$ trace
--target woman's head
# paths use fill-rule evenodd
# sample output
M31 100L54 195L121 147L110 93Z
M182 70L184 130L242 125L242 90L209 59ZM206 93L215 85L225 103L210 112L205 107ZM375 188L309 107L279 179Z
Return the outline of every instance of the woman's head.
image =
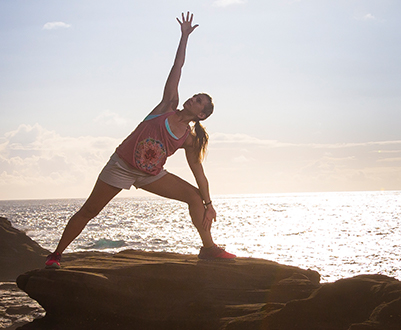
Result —
M193 114L194 116L194 121L200 121L204 120L210 116L213 113L214 107L212 100L212 99L209 95L204 93L199 93L201 94L196 94L192 97L187 100L184 104L184 109Z
M214 105L211 96L205 93L202 93L198 95L200 95L204 96L205 99L207 99L207 101L202 112L205 114L205 118L201 120L203 120L207 118L212 114L214 110Z

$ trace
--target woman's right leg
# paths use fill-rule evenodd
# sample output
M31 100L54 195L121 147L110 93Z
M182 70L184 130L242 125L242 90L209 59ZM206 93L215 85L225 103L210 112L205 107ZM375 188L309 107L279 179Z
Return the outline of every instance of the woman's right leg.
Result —
M91 194L81 208L69 221L63 233L59 243L55 251L56 252L61 254L69 245L83 230L88 222L98 214L122 189L114 187L98 179Z

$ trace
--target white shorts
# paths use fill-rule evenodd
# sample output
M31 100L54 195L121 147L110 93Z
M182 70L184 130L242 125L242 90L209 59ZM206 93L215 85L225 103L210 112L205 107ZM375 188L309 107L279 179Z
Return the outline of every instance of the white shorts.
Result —
M133 184L137 189L156 181L168 173L164 168L159 174L155 175L151 175L136 169L129 165L124 161L115 153L110 157L110 159L102 170L98 178L102 181L112 186L122 189L128 189L128 191Z

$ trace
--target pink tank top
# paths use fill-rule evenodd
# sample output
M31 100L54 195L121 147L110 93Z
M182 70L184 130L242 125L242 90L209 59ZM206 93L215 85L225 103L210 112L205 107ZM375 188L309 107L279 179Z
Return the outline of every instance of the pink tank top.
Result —
M167 118L175 113L173 112L167 112L167 113L145 120L139 124L137 128L116 148L116 154L127 163L137 169L152 175L157 175L162 169L168 157L175 153L175 151L183 145L190 131L189 127L184 135L180 138L175 137L169 129Z

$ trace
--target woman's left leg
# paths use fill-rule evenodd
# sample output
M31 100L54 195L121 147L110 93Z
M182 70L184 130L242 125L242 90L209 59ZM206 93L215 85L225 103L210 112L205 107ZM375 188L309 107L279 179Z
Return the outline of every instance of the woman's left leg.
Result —
M192 221L198 232L203 242L203 246L207 248L214 246L214 244L210 230L205 230L202 225L203 220L205 213L205 208L200 194L198 188L197 188L175 175L168 173L158 180L142 187L141 188L147 191L158 195L164 197L184 202L188 204L190 214Z

